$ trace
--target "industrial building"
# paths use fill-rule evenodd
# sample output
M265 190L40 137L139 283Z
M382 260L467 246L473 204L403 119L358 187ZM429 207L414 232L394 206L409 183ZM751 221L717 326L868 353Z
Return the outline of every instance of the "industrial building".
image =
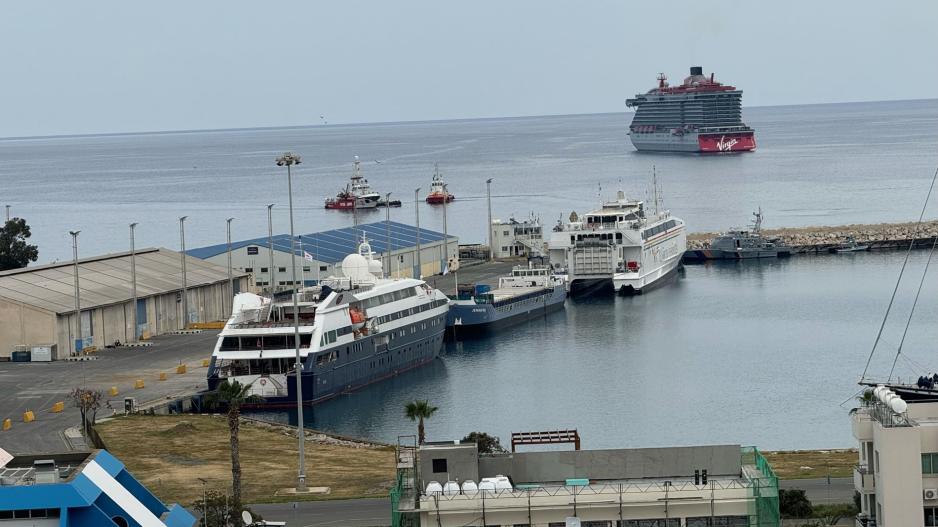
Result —
M391 492L393 524L405 527L452 527L470 525L500 525L556 527L579 525L586 527L779 527L778 479L756 448L734 445L565 451L559 450L482 454L475 443L454 441L424 444L414 449L399 450L397 485ZM520 444L549 444L569 431L528 433L527 437L548 438L544 441L524 441Z
M856 521L857 526L901 526L905 527L938 526L938 400L906 400L885 387L877 387L869 398L863 398L862 406L851 411L852 431L858 443L858 462L854 471L855 491L860 494L860 513Z
M121 462L104 450L63 454L11 455L0 449L0 525L7 527L123 527L136 526L159 527L193 527L197 522L191 513L179 505L165 505L129 473Z
M315 284L318 279L338 275L337 265L348 255L357 252L362 239L366 238L375 255L383 264L386 275L394 277L428 276L441 273L449 258L458 254L458 237L448 235L445 248L442 233L392 221L368 223L352 227L299 235L296 241L297 281L309 286ZM255 285L266 288L290 287L292 283L291 242L288 233L271 236L231 242L232 267L253 276ZM189 250L187 254L221 266L227 266L228 244L220 244ZM270 245L273 249L273 273L270 272ZM420 246L420 270L418 270L417 246Z
M164 248L152 248L128 252L80 259L78 265L82 341L77 343L78 330L75 314L74 262L63 262L0 272L0 360L10 359L14 351L41 350L44 360L61 359L81 349L135 341L134 308L137 314L136 337L145 331L154 335L185 328L190 323L226 320L231 308L227 269L193 257L186 257L186 303L182 298L183 278L181 254ZM248 276L240 272L233 275L234 293L248 289ZM137 305L133 306L133 268L135 268Z
M542 227L538 218L533 216L525 221L517 221L514 217L510 217L508 221L504 223L499 219L493 219L491 229L493 252L494 258L522 257L537 257L545 254Z

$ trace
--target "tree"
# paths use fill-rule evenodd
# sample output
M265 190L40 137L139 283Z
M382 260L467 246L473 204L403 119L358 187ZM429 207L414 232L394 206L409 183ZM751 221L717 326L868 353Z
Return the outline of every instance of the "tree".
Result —
M425 435L424 420L429 418L439 409L429 404L427 400L416 400L405 405L405 415L412 421L418 421L418 439L421 446L425 441Z
M798 489L779 489L779 509L782 517L789 518L808 518L812 516L813 510L812 504L808 499L804 490Z
M194 502L193 507L198 513L200 517L205 518L204 527L227 527L231 525L242 525L240 518L242 511L246 510L251 513L255 522L261 520L262 517L249 508L236 508L233 502L230 502L227 495L218 492L214 490L206 490L204 501L200 498ZM204 523L200 520L197 526L201 527Z
M221 405L227 407L227 419L230 437L232 484L232 507L238 509L241 505L241 472L239 446L240 414L241 406L246 403L260 402L263 398L251 394L252 384L243 385L237 381L225 379L218 387L216 391L209 395L207 402L212 405Z
M96 421L96 413L102 404L103 395L100 391L82 388L74 388L69 396L73 406L79 409L81 415L82 429L83 434L87 436L88 428L95 425Z
M508 451L500 445L500 437L492 436L484 432L472 432L465 436L462 441L471 442L475 442L477 445L479 453L489 454L496 453L503 453Z
M857 401L863 406L870 406L876 399L872 389L866 389L861 394L856 397Z
M31 235L30 229L23 218L13 218L5 223L0 230L0 271L25 267L31 262L35 262L38 258L38 246L28 244L27 240Z

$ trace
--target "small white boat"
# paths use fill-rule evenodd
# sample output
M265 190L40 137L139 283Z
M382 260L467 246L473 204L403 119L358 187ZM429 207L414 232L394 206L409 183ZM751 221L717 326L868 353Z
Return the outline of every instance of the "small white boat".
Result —
M871 247L867 244L862 244L856 241L854 238L850 237L843 243L838 246L831 249L831 252L838 253L854 252L869 251Z

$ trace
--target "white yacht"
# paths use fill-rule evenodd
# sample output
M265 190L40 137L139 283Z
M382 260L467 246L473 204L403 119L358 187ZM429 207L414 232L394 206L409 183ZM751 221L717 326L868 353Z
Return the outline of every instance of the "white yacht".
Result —
M368 242L362 242L358 253L347 256L341 264L343 276L324 279L321 286L303 289L298 293L299 315L299 348L302 366L303 403L315 403L431 362L439 355L443 342L448 305L448 297L419 279L381 279L382 265L373 258ZM251 392L263 398L262 406L296 406L295 342L292 297L277 302L249 293L242 293L235 296L232 316L219 336L212 357L208 373L208 386L211 391L223 380L232 379L251 386Z
M686 234L684 221L671 215L669 211L660 209L660 201L655 184L655 203L653 212L646 211L643 201L627 199L623 191L618 191L616 200L603 203L601 209L586 214L582 220L573 213L568 223L559 223L552 233L548 245L551 264L559 271L566 273L568 288L571 292L598 285L605 286L610 280L615 291L626 294L639 294L660 283L680 267L682 256L686 248Z

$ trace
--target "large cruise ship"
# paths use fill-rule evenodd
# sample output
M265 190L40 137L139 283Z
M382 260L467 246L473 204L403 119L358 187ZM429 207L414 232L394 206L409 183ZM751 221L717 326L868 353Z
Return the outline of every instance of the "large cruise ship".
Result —
M303 398L305 403L315 403L431 362L439 355L443 342L448 304L447 296L419 279L381 279L382 265L374 259L367 242L362 242L358 253L347 256L341 264L343 277L323 279L321 286L303 289L299 294L299 324ZM225 378L251 385L252 394L263 398L262 406L296 406L296 384L293 309L293 297L279 303L250 293L240 293L234 299L233 314L220 334L213 352L208 373L208 388L213 391Z
M662 283L680 267L681 258L686 248L685 222L660 208L660 202L656 190L653 211L646 211L643 201L627 199L623 191L618 191L616 201L605 202L599 210L587 213L581 221L573 212L569 223L560 223L554 228L548 244L550 261L554 268L566 273L568 288L571 292L604 287L610 282L615 291L625 294L638 294Z
M741 107L742 90L715 81L713 73L705 77L701 66L693 66L681 85L670 86L664 74L659 74L657 87L626 101L627 106L637 108L630 126L629 136L635 148L640 151L652 151L706 153L721 153L751 151L756 148L754 130L742 122Z

